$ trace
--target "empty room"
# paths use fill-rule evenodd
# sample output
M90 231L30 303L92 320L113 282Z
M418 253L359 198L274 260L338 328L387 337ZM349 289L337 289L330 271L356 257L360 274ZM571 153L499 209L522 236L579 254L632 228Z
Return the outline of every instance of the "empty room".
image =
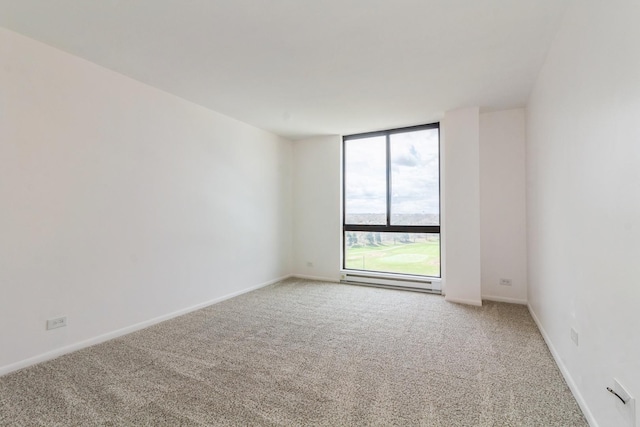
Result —
M356 0L350 1L0 0L0 426L543 426L640 427L640 285L640 79L640 3L636 0Z

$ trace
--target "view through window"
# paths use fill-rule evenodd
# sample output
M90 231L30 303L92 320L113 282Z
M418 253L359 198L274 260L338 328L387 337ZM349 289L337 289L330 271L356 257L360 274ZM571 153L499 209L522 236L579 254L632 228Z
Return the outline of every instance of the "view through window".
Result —
M440 277L440 206L439 123L420 126L343 137L343 197L343 244L343 269Z

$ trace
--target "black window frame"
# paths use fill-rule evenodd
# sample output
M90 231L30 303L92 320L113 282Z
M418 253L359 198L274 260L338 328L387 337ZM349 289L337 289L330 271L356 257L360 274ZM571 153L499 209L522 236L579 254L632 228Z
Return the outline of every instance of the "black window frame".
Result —
M351 269L346 267L346 232L353 232L423 233L441 235L441 203L442 199L441 172L441 141L440 122L371 132L343 136L342 141L342 230L343 236L342 269L346 271L363 271L387 274L424 277L442 277L441 263L442 254L439 250L439 276L432 276L364 270ZM406 133L427 129L438 129L438 225L391 225L391 198L392 194L390 141L392 134ZM346 141L375 137L385 136L386 149L386 224L346 224ZM443 243L440 238L440 248Z

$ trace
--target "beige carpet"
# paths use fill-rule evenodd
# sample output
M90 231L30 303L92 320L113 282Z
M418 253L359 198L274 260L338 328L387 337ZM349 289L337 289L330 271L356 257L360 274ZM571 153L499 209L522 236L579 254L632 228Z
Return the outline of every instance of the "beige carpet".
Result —
M120 338L0 378L0 425L22 426L163 425L170 426L211 425L448 426L587 426L584 419L525 306L489 302L480 308L447 303L441 296L393 290L295 280L288 280Z

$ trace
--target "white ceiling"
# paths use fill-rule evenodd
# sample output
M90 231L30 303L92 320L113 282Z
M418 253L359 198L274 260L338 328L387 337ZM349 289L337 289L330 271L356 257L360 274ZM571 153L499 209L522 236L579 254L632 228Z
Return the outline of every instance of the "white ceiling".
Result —
M11 29L229 116L292 139L324 134L346 134L426 123L440 119L444 111L465 106L480 106L486 110L524 106L560 21L568 0L98 0L0 0L0 26Z

